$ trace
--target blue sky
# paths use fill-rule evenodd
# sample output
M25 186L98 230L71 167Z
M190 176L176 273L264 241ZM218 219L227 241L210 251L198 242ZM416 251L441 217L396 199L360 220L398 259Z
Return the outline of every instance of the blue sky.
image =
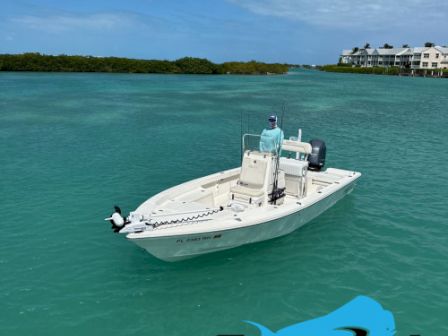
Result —
M119 56L149 59L175 59L186 56L207 58L215 62L235 60L247 61L252 59L269 62L285 62L297 64L313 64L336 63L341 50L364 45L367 41L373 46L379 46L385 43L400 46L405 43L419 47L428 41L441 45L448 45L448 1L444 0L287 0L131 0L47 0L35 1L13 0L0 0L0 53L17 53L33 51L49 54L73 54L103 56Z

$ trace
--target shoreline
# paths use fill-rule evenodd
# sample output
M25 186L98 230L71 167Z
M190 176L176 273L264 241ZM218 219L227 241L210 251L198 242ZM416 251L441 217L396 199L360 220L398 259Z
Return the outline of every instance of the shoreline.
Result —
M173 76L178 75L199 76L208 76L213 77L218 76L278 76L287 75L289 72L281 73L231 73L219 74L197 73L162 73L144 72L146 73L138 72L116 72L106 71L108 72L100 71L41 71L19 70L0 70L0 74L21 74L19 73L28 74L108 74L115 75L113 74L122 75L160 75Z
M396 67L361 67L343 66L335 64L336 65L324 65L317 68L321 71L327 72L342 73L363 74L378 75L395 76L418 77L445 78L448 78L448 69L407 69Z

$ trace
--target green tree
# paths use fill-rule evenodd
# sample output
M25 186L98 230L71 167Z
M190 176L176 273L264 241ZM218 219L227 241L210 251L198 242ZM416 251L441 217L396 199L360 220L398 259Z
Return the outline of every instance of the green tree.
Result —
M189 57L185 57L175 61L175 65L179 68L181 73L190 74L212 74L217 72L216 65L206 59L201 59Z
M26 53L16 55L4 54L0 54L0 71L35 71L58 72L62 71L67 72L108 72L131 73L174 73L197 74L221 74L225 73L248 74L280 74L288 72L288 65L275 63L269 64L253 61L245 63L243 62L231 62L220 64L213 63L206 59L187 57L172 62L164 60L147 60L112 57L74 56L60 55L56 56L44 55L37 53Z

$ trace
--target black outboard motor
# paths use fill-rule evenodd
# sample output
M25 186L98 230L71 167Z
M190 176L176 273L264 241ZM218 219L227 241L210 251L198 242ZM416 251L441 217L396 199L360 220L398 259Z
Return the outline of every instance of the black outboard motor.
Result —
M315 171L319 171L323 168L325 164L326 152L326 146L324 141L318 139L314 139L309 142L311 144L312 150L312 151L308 158L309 166L309 170Z

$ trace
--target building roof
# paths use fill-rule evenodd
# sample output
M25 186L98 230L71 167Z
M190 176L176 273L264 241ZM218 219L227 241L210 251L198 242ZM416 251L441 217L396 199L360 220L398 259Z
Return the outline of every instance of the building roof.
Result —
M448 47L435 46L435 48L441 52L443 53L441 54L448 54Z
M434 48L440 51L444 55L448 55L448 47L434 46L436 47L426 47L404 48L393 48L389 49L381 48L372 48L364 49L362 48L355 52L351 50L345 49L342 52L341 56L363 56L368 55L395 56L411 55L416 54L420 54L429 49Z
M351 55L353 55L357 56L362 55L370 55L374 54L375 49L374 48L370 48L368 49L360 49L356 52Z
M413 52L411 48L404 48L404 50L401 50L403 51L397 53L398 56L411 55L413 54Z
M428 49L424 47L414 47L416 48L412 48L412 50L414 54L418 53L422 53L425 49Z
M380 48L376 49L379 55L396 55L402 52L404 52L409 48L395 48L387 49L383 48Z

